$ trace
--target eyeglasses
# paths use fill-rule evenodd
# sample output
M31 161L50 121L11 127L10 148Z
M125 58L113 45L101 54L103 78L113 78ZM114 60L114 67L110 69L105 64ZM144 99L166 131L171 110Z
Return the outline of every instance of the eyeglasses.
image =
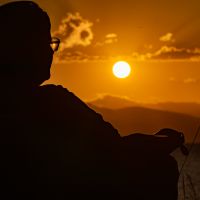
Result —
M54 52L58 50L60 42L60 39L55 37L52 37L51 40L50 44L52 49Z

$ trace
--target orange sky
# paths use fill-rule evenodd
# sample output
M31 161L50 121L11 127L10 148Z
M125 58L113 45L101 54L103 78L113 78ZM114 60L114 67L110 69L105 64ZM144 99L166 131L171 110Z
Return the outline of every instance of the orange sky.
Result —
M134 62L130 62L132 66L132 73L127 79L119 79L113 76L112 71L112 62L91 62L88 61L84 63L77 63L57 64L53 66L52 75L50 82L63 85L83 99L88 100L93 99L103 94L110 94L120 96L125 96L130 98L133 100L141 102L149 102L153 103L162 101L189 102L200 102L200 96L199 92L200 84L199 82L200 78L199 68L200 62L160 62L156 61Z
M179 101L200 102L200 15L200 0L169 0L165 1L155 0L125 0L121 1L111 0L106 1L100 0L35 0L39 5L49 13L52 23L52 33L62 40L60 51L56 53L54 63L52 69L52 77L48 83L62 84L81 98L85 100L93 99L102 94L109 94L121 96L126 96L136 101L147 102L172 101ZM112 75L112 65L119 60L127 60L132 66L132 74L126 79L118 79ZM5 0L0 0L0 3L9 2Z

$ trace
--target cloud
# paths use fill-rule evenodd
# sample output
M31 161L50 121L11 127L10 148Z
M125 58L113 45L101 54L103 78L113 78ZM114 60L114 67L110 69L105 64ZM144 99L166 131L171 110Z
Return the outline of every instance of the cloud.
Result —
M80 61L103 61L124 60L145 61L200 61L200 50L199 48L191 49L183 48L179 48L172 46L163 46L159 49L153 52L142 53L134 52L132 54L128 55L113 55L108 53L104 51L104 48L100 49L100 51L96 51L98 50L92 46L90 46L89 49L77 49L79 50L74 49L73 51L71 50L62 51L59 55L58 58L56 57L57 62Z
M173 38L173 34L171 33L166 33L166 34L160 37L160 41L165 42L174 42L175 40Z
M99 93L95 95L97 96L94 100L102 99L100 100L105 99L121 99L129 101L133 101L130 97L126 96L112 94L106 93Z
M198 83L199 80L198 79L189 77L189 78L184 79L183 83L184 82L186 84L193 84Z
M60 56L55 56L54 61L56 63L74 62L85 62L92 59L91 58L91 57L86 54L82 53L84 52L78 51L63 51L63 52L58 55Z
M97 42L95 46L98 47L99 46L103 46L109 44L117 43L118 41L118 35L114 33L110 33L106 35L105 34L105 38L103 42Z
M118 38L117 34L113 33L109 33L111 34L108 34L104 37L106 38L105 42L106 44L110 44L118 42Z
M152 53L151 58L158 59L180 59L190 59L195 58L193 59L200 57L200 49L191 49L183 48L179 48L172 46L162 46L160 49L153 54Z
M126 96L113 95L111 94L103 93L101 94L97 94L97 98L94 99L88 102L90 104L100 107L102 107L114 109L120 109L126 107L138 106L139 104L128 97Z
M133 59L142 60L191 60L195 61L195 60L199 61L200 59L200 48L188 49L190 48L178 48L174 46L162 46L162 47L154 52L146 53L142 54L135 52L132 55Z
M62 20L60 25L57 31L54 32L53 35L60 38L61 40L61 42L59 50L61 52L65 50L66 49L72 48L76 46L86 46L90 45L92 41L94 36L92 30L93 23L88 20L83 18L79 13L71 14L73 13L68 13L66 17Z
M161 46L159 49L152 51L153 50L153 46L149 46L152 48L146 48L146 52L145 53L133 52L132 56L133 58L133 59L145 61L143 60L177 60L177 61L181 60L200 61L200 48L188 48L184 47L180 48L181 47L176 47L176 45L163 45L165 46ZM164 35L160 37L160 41L165 42L175 42L175 40L172 33L169 32Z
M169 81L171 82L183 84L195 84L199 83L199 79L197 78L192 77L188 77L184 79L180 79L173 77L169 77Z
M143 52L138 51L136 52L123 54L117 53L113 49L117 48L108 49L113 45L117 45L118 41L118 35L113 32L107 33L101 41L97 40L93 41L94 35L92 28L93 27L93 23L87 19L85 19L78 13L73 14L69 12L66 17L62 20L58 30L53 33L53 35L61 39L61 44L58 52L55 56L56 62L62 62L101 61L111 61L119 59L124 60L148 61L152 60L159 61L180 61L184 60L191 61L200 61L200 47L196 48L177 47L175 43L172 45L163 45L156 48L152 45L144 45L145 49L143 49ZM175 42L175 39L173 37L173 33L169 32L159 38L161 42Z

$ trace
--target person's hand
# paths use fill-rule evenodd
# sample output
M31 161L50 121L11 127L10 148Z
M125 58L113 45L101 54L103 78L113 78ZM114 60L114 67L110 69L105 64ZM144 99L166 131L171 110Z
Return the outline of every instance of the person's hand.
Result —
M159 136L166 136L170 138L175 142L177 143L177 146L181 146L185 141L184 134L181 132L179 132L173 129L165 128L163 129L162 129L154 135Z
M160 137L166 137L166 140L170 141L169 142L169 147L172 148L172 151L179 147L182 148L185 141L184 134L181 132L179 132L175 130L167 128L163 128L165 129L162 129L154 135Z
M177 131L172 129L164 128L166 129L162 129L154 135L137 133L133 134L123 137L123 140L126 147L130 150L132 149L132 152L140 152L141 155L146 154L157 155L161 156L165 155L169 155L171 153L176 149L180 147L181 148L183 149L184 137L183 133ZM185 152L184 154L186 155L187 151L184 148Z

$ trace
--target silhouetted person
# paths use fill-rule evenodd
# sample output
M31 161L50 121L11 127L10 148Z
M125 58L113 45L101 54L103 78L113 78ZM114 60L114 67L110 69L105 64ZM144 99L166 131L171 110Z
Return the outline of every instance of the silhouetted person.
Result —
M0 146L0 180L2 185L0 195L6 195L7 199L13 198L36 199L74 199L80 195L81 198L88 197L95 199L104 198L139 199L177 199L177 191L178 171L176 162L169 154L183 143L183 139L180 133L166 128L157 134L167 137L163 137L135 134L125 137L121 137L116 129L110 124L104 121L102 117L91 109L73 94L61 86L49 85L39 86L50 77L50 69L55 48L59 45L59 40L50 36L50 21L47 14L33 2L23 1L10 3L0 6L0 23L1 27L0 34L0 90L1 94L0 103L0 125L1 129Z

